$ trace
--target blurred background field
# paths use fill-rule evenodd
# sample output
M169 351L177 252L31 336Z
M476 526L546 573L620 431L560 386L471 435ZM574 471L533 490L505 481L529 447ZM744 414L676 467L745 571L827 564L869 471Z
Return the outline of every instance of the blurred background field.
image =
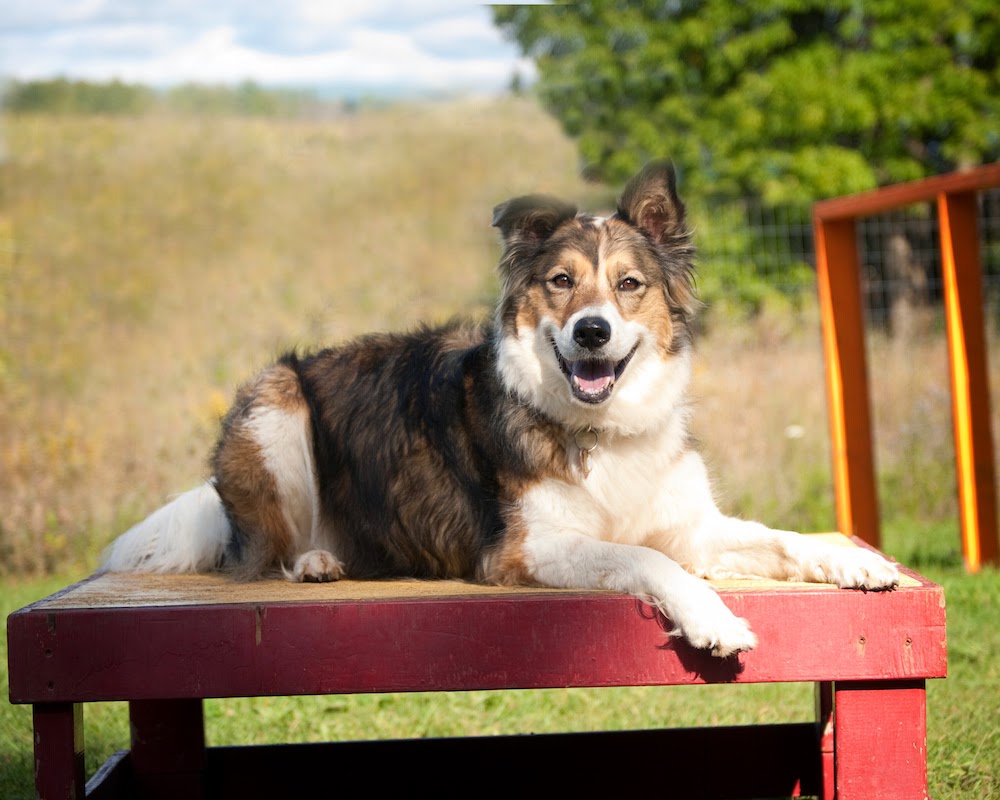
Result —
M495 297L496 236L489 224L493 205L513 195L539 191L565 196L592 210L611 209L616 188L580 179L576 146L532 98L508 98L347 108L312 116L152 113L136 115L17 113L2 122L6 157L0 168L0 562L4 614L94 569L104 544L171 496L203 480L220 417L238 384L284 350L317 348L372 329L400 329L457 315L486 316ZM791 208L747 228L748 208L697 203L689 209L699 249L703 311L697 347L695 432L715 476L720 503L728 511L796 530L824 530L834 526L823 370L806 215ZM932 684L929 698L932 796L987 797L1000 791L1000 738L995 721L1000 641L995 618L1000 586L995 570L966 577L960 560L945 345L933 290L893 321L892 290L877 286L879 229L871 228L870 345L885 550L947 586L951 678ZM262 741L276 725L301 740L478 732L633 727L808 718L812 701L807 687L739 689L710 687L695 701L664 688L621 692L477 693L444 697L373 697L209 702L210 743ZM0 707L0 796L30 795L30 710ZM128 741L124 707L87 708L90 766ZM918 243L929 221L919 214L897 224L916 226L908 240ZM990 357L993 397L1000 397L1000 360ZM742 267L744 258L775 265L773 274Z
M496 248L489 218L496 202L531 189L580 196L572 149L535 105L527 101L469 102L453 106L400 106L318 122L182 116L136 118L13 116L5 125L9 159L3 167L3 340L0 344L0 437L5 478L0 493L0 565L17 574L44 572L67 565L92 566L96 551L119 530L173 493L202 479L219 420L236 385L288 348L313 348L370 329L402 328L463 313L482 316L493 299Z
M531 98L508 98L345 111L319 119L181 115L117 116L18 114L6 119L0 224L3 335L0 344L0 466L0 571L16 575L91 568L102 545L172 494L203 480L220 418L236 386L287 348L312 349L370 330L404 329L420 322L489 314L495 295L496 234L489 224L493 205L513 195L537 191L567 196L586 208L611 209L616 188L579 179L574 146ZM833 521L824 385L807 216L802 210L780 219L748 221L743 211L695 203L689 211L700 253L699 285L704 302L695 385L697 434L717 476L720 499L729 510L795 529L829 529ZM873 397L886 523L936 527L956 521L946 356L940 312L931 299L907 312L905 333L887 326L890 281L874 269L868 286ZM870 225L868 261L876 263L884 236ZM919 243L928 221L917 215L909 240ZM958 563L951 545L934 556L941 562ZM992 360L994 393L1000 382L1000 361ZM933 266L934 252L912 256ZM996 303L997 285L988 281L990 302Z

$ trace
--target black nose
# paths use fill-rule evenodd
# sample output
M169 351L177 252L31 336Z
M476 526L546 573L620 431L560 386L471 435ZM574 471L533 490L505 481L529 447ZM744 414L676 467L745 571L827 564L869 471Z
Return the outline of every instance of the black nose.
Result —
M576 343L583 347L591 350L600 348L611 339L611 327L607 320L601 317L583 317L574 325L573 336Z

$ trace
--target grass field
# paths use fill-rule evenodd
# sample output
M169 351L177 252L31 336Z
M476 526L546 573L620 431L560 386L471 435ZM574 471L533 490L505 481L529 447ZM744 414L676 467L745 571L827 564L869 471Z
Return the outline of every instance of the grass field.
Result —
M404 327L461 313L488 314L497 248L489 222L493 205L515 194L541 191L564 195L591 207L608 207L610 190L580 182L573 146L530 100L503 100L382 109L321 121L261 121L164 117L133 119L18 117L4 121L8 158L0 166L0 606L4 614L91 571L105 542L172 494L203 479L218 420L237 384L283 349L333 342L367 329ZM964 575L959 559L944 343L929 334L904 343L872 337L874 400L886 550L946 586L951 676L929 688L929 745L932 797L1000 797L999 574ZM819 332L814 310L766 314L752 321L708 313L697 362L695 431L714 470L723 507L782 527L816 530L834 525ZM273 729L296 741L351 738L762 722L809 718L813 704L809 687L764 686L280 699L207 702L210 744L268 741ZM0 798L31 797L30 709L0 705ZM87 707L88 768L128 742L126 708L112 704ZM991 359L993 394L1000 397L1000 364Z

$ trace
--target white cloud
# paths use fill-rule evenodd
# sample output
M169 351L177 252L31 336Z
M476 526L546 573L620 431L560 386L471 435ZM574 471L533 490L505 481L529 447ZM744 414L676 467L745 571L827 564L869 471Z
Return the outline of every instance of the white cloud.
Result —
M422 46L439 53L453 53L457 58L467 54L488 52L497 47L497 43L501 41L498 31L492 24L490 18L483 14L467 13L432 21L416 26L412 31L412 38Z
M153 52L174 46L177 40L175 33L169 26L162 24L125 23L120 25L84 26L61 29L46 37L49 51L55 53L73 53L82 51L97 52Z
M397 0L358 0L354 2L333 2L329 0L299 0L293 4L295 15L310 23L332 26L343 25L362 25L372 27L410 26L423 22L470 13L479 13L485 16L489 14L488 6L466 0L411 0L404 2Z
M229 83L250 79L260 83L309 86L350 85L366 90L498 90L506 86L515 70L531 76L532 68L492 25L489 8L460 0L440 0L401 4L396 0L371 0L349 3L302 0L277 8L224 0L208 3L191 0L169 0L153 3L130 0L76 0L72 2L16 0L0 25L0 75L17 79L34 79L62 75L96 80L117 79L165 86L183 82Z
M369 21L374 18L382 17L396 5L392 0L369 0L365 2L330 2L326 0L301 0L296 4L298 13L305 23L326 26L351 25Z
M9 30L38 25L41 21L52 25L61 25L89 21L100 13L105 4L105 0L13 0L5 5L2 28Z

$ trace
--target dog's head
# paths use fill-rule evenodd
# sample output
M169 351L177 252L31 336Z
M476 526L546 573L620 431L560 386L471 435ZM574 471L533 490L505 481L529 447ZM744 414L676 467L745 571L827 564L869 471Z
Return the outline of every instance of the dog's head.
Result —
M518 197L496 207L493 222L503 236L504 249L499 268L503 286L498 318L500 375L507 389L551 418L571 428L594 427L632 434L657 423L677 402L687 382L690 323L696 304L692 282L693 249L684 219L684 207L677 195L674 170L668 162L650 163L625 187L616 213L606 219L577 213L575 207L549 196Z

